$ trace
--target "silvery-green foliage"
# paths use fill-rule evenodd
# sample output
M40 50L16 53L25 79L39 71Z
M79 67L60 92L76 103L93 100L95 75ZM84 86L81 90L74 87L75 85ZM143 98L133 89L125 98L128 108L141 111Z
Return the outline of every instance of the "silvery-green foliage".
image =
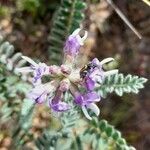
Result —
M27 93L31 88L30 82L26 82L24 81L28 80L28 76L24 75L25 76L20 76L15 70L15 68L21 67L25 65L27 63L21 58L22 54L20 53L15 53L13 45L6 41L5 42L1 36L0 38L0 66L1 70L0 75L0 96L1 104L0 115L0 119L1 123L5 123L9 121L10 122L11 120L15 122L15 121L18 122L14 131L13 130L13 135L14 135L19 138L16 141L20 141L23 137L23 135L21 139L19 136L21 131L25 130L29 129L31 125L32 121L33 111L32 113L33 107L33 102L31 106L31 101L29 100L24 99L24 98ZM24 135L28 134L26 133L28 132L24 131L24 134ZM15 140L15 138L14 137L14 142Z
M18 122L14 130L12 135L13 139L13 143L14 147L18 147L19 148L23 147L24 144L28 141L33 139L33 137L32 133L29 132L30 127L31 129L32 124L32 120L34 116L35 112L34 114L34 102L32 100L28 99L25 98L22 103L22 105L18 119Z
M0 94L1 108L0 110L1 122L5 122L11 119L12 117L20 114L20 111L22 103L22 99L24 96L28 91L31 87L32 86L22 80L21 81L19 77L14 75L15 74L9 74L5 69L5 74L3 71L3 77L0 81ZM2 68L2 65L1 66ZM2 77L2 74L1 75Z
M26 76L19 76L15 70L15 68L21 67L25 65L26 61L21 59L22 53L14 53L14 47L8 42L3 41L3 37L0 37L0 99L2 103L0 111L0 121L3 122L9 121L13 116L16 116L16 120L17 126L15 126L15 130L13 132L13 142L16 150L18 148L22 149L23 145L27 142L26 138L30 139L30 142L33 141L33 135L28 132L32 124L32 119L34 115L35 110L33 101L25 98L25 96L28 92L31 87L31 85L27 82L22 81L21 78L26 80L29 78ZM36 139L35 144L38 149L55 150L59 149L64 150L83 150L87 148L87 144L91 149L96 150L102 149L103 150L110 150L114 149L121 150L134 150L134 148L128 145L126 141L122 136L120 132L117 130L105 120L99 120L95 118L89 122L81 120L87 124L82 127L79 112L77 108L75 108L62 114L60 118L61 128L55 131L56 130L45 129L41 136ZM66 38L75 28L79 27L81 22L84 17L83 11L87 5L81 0L63 0L53 19L53 25L51 29L50 40L51 44L49 50L50 57L50 61L53 62L58 63L58 60L61 60L61 52L63 48ZM124 93L138 93L139 89L143 88L143 84L147 81L147 79L136 76L129 75L125 76L122 74L115 74L117 75L107 76L101 86L97 89L102 97L106 97L110 93L114 92L121 97ZM71 97L66 95L65 101L70 101Z
M0 87L1 93L0 95L3 102L1 109L1 118L2 122L6 122L11 118L13 114L17 115L18 124L13 132L13 142L15 147L21 147L27 142L26 138L27 139L33 140L33 135L27 132L32 125L32 119L34 115L34 104L31 100L27 99L22 100L24 96L32 86L28 83L22 81L18 75L18 73L16 77L15 67L21 66L27 62L22 62L20 53L14 54L12 46L7 42L3 42L1 39L0 50L1 55L0 59L1 65ZM61 129L55 131L47 129L35 142L38 149L58 149L67 150L72 149L79 150L85 149L85 145L89 144L94 150L101 149L108 149L133 150L134 148L127 145L127 143L123 137L122 139L121 133L115 129L104 120L100 120L94 119L87 127L83 132L76 134L75 135L75 131L79 129L74 124L78 123L79 117L78 111L76 108L63 114L60 122L62 125ZM103 83L98 89L98 90L104 98L108 93L116 92L115 93L121 96L124 92L129 93L138 93L139 89L143 88L143 84L147 81L147 79L136 76L129 75L125 76L121 74L118 74L106 77ZM65 101L71 101L69 96L65 96Z
M62 114L62 116L60 118L61 128L55 131L53 130L45 130L45 131L35 142L36 145L38 149L44 149L55 150L59 150L61 147L61 150L65 150L70 149L72 144L74 140L73 132L72 132L74 127L75 128L79 118L79 114L77 108L74 108ZM70 98L72 97L68 97L67 101L70 101ZM69 95L68 93L67 95ZM65 141L65 145L64 143Z
M141 88L142 89L145 86L143 85L147 80L146 78L140 77L133 75L129 75L131 74L126 75L126 76L122 74L114 74L116 75L107 76L100 87L97 88L97 89L102 97L106 97L109 93L113 93L114 91L117 95L122 96L124 92L125 93L135 93L137 94Z
M83 11L84 11L86 7L86 3L84 1L80 0L62 0L61 3L61 4L57 10L53 18L53 24L51 28L51 32L49 36L49 39L50 45L48 50L49 54L50 61L53 63L60 63L62 59L62 50L64 46L64 42L66 41L67 36L72 33L75 29L80 27L81 22L84 18L84 14Z
M35 142L38 149L44 149L44 148L52 150L59 150L60 148L63 150L71 150L69 149L76 150L83 150L89 147L94 150L100 150L98 149L109 150L115 149L122 150L135 150L135 148L131 146L128 146L127 142L126 141L122 136L120 132L111 125L105 120L99 120L96 118L95 118L88 124L86 130L84 127L82 132L78 132L79 128L77 126L73 126L72 130L66 134L63 132L62 131L64 130L59 130L59 132L49 131L44 132ZM78 120L77 123L79 123Z
M126 141L122 136L120 132L114 128L115 127L111 125L105 120L99 120L96 118L94 118L90 123L89 128L85 130L84 135L83 133L83 138L86 143L90 142L93 150L103 149L110 150L114 149L123 150L134 150L135 148L131 146L128 146Z
M23 59L21 58L22 54L23 53L18 52L16 53L14 49L14 46L8 42L3 40L3 38L4 37L0 36L0 64L3 64L7 70L14 74L19 75L16 71L15 68L24 67L22 66L26 65L27 62ZM22 79L26 80L28 79L27 76L25 76L25 75L21 77Z
M22 54L20 53L14 53L14 47L8 42L3 40L3 39L0 35L0 66L1 70L0 85L0 100L2 101L2 105L0 110L1 116L2 114L1 121L4 122L12 118L12 116L19 115L21 107L21 103L22 99L29 90L31 87L31 85L30 84L26 82L21 80L22 77L21 77L16 73L15 68L18 67L24 66L26 63L27 62L21 59ZM23 79L27 79L28 78L24 76Z

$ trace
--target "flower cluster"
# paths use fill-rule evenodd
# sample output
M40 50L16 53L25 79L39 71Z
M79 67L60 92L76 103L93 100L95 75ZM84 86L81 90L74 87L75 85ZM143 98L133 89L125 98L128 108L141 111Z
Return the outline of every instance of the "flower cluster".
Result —
M27 96L34 101L39 104L46 102L48 102L49 106L53 112L63 112L72 108L68 103L63 100L63 96L65 92L70 92L73 97L73 103L81 107L84 114L88 119L92 119L88 112L88 108L92 111L97 115L99 115L100 111L98 107L95 103L100 101L100 96L93 90L98 86L100 86L104 79L106 75L114 74L118 72L118 70L104 71L102 66L106 63L113 61L113 58L109 58L105 59L100 62L97 58L95 58L85 66L82 68L77 67L75 62L77 57L79 54L80 47L84 44L84 42L87 37L87 32L85 31L83 38L80 34L81 29L76 29L68 38L65 44L64 49L64 63L60 66L52 65L48 66L44 63L36 63L31 59L25 56L21 57L29 62L32 66L20 68L16 69L20 72L33 72L33 88ZM49 76L50 81L46 83L43 83L43 76ZM82 87L82 93L81 89Z

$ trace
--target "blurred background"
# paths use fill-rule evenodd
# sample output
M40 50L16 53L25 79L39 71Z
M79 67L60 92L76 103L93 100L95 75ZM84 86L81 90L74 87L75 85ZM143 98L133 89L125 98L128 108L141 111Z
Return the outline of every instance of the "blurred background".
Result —
M104 0L99 1L97 0L86 0L87 8L85 11L85 18L81 26L89 32L89 37L82 51L89 58L97 57L101 60L107 57L114 57L117 61L105 67L117 68L125 74L130 74L137 75L149 78L150 72L150 67L147 66L150 64L150 7L141 0L113 0L115 4L128 19L142 36L140 40L134 33L117 14L113 8ZM52 23L52 17L59 6L61 1L59 0L0 0L0 34L7 40L14 45L16 51L20 51L24 54L33 58L38 58L42 61L47 62L49 61L48 53L50 34ZM149 91L150 89L149 82L147 82L145 88L141 90L138 95L130 94L126 94L121 97L115 95L111 95L100 103L101 113L102 118L106 119L122 131L124 136L130 144L134 145L139 150L150 150L150 95ZM8 149L11 140L7 136L7 131L5 131L5 127L3 127L4 131L0 131L0 149L3 150ZM45 114L41 110L38 117L44 118ZM35 127L35 129L39 127Z

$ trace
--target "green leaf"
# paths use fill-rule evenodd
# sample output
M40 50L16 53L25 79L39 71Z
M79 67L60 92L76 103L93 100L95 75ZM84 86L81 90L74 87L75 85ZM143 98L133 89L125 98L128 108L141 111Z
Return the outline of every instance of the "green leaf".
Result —
M100 87L97 88L98 91L102 97L106 97L108 93L110 93L114 92L118 95L121 96L125 93L138 93L140 89L144 87L144 85L143 84L148 80L145 78L132 75L128 74L130 75L125 76L122 74L114 74L116 75L107 76Z
M90 128L84 132L83 136L88 136L88 138L89 138L93 149L96 150L102 148L108 149L109 150L113 149L117 149L117 148L121 150L128 149L126 150L135 149L132 147L128 146L126 140L122 137L120 132L117 130L105 120L100 120L100 121L96 118L94 118L91 122L88 128ZM90 138L93 135L93 133L96 138ZM92 129L92 133L91 131ZM84 140L84 137L83 138Z

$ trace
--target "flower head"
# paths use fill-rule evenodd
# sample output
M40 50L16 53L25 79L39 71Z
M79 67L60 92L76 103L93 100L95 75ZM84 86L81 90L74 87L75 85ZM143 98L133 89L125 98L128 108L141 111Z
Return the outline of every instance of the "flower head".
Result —
M89 109L99 116L100 111L96 103L100 101L100 96L94 91L96 86L100 86L102 83L105 77L112 74L116 74L119 70L103 71L103 64L113 61L113 58L107 58L101 61L95 58L87 64L87 66L82 68L76 67L75 62L74 63L76 57L79 53L80 48L84 43L84 41L87 37L87 31L82 38L79 33L82 29L76 29L68 38L65 44L64 50L65 56L64 64L58 66L54 65L48 66L44 63L36 63L31 59L25 56L21 57L31 64L29 67L18 68L17 71L22 72L29 72L33 73L33 89L28 93L28 97L34 101L39 104L48 102L49 106L53 112L61 113L72 108L65 99L64 101L64 93L69 92L72 94L74 100L73 103L81 108L84 114L88 119L92 119L88 112ZM44 78L45 75L49 76L50 82L43 83L42 77ZM66 60L69 58L69 61Z

